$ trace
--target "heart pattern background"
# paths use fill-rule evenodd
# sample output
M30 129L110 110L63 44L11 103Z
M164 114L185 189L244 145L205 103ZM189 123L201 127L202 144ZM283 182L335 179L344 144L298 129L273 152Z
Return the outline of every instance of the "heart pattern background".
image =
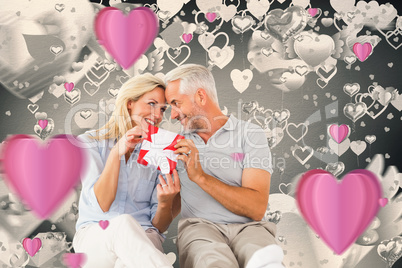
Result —
M103 125L114 108L113 104L120 86L132 76L147 72L163 77L166 72L185 63L197 63L207 66L215 77L221 110L258 125L264 130L271 150L274 171L271 180L271 196L266 218L278 224L278 243L286 251L284 264L288 267L383 267L388 256L397 256L388 244L402 232L400 218L400 192L402 163L401 142L398 134L402 131L402 89L400 84L402 37L400 17L402 10L397 1L309 0L251 0L247 1L193 0L153 0L146 4L159 18L159 34L150 47L130 69L123 69L98 43L92 27L95 16L104 6L112 6L128 12L138 6L138 1L60 0L45 1L40 5L27 0L10 1L0 10L12 15L11 23L0 17L0 119L3 126L0 131L0 141L4 141L8 135L19 133L30 134L45 140L55 135L64 133L77 135ZM379 176L388 202L377 215L378 221L364 232L351 248L340 256L335 256L306 225L295 207L294 188L301 173L321 167L340 179L353 169L368 168ZM71 240L75 231L79 187L49 220L43 221L37 220L10 191L0 176L0 250L7 253L7 258L0 257L0 264L15 266L26 264L32 267L64 267L63 254L71 251ZM40 237L43 243L41 250L32 258L23 250L21 242L24 237ZM64 20L54 20L51 28L39 24L29 32L25 26L32 16L40 18L46 14L61 16ZM165 244L166 252L175 252L177 218L170 227ZM180 124L170 118L168 109L160 127L177 132L181 130ZM328 127L346 125L349 133L342 139L332 137ZM372 45L370 53L352 48L355 43ZM13 50L13 43L20 40L23 50ZM39 120L48 120L45 129L38 124ZM42 44L50 44L45 54ZM286 224L294 220L293 230ZM365 59L361 61L362 52L366 52Z

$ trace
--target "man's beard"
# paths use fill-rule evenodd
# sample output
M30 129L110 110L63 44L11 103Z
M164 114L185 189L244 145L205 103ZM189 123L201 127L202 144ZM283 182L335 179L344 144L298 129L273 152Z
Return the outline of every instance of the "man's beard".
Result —
M207 131L211 128L210 125L211 125L206 116L206 114L198 105L194 103L194 108L188 116L187 114L188 121L185 127L186 132L209 132Z

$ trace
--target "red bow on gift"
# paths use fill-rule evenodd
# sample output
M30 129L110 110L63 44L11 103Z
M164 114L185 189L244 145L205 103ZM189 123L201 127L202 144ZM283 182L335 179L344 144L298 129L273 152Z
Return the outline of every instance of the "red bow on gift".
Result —
M137 162L144 165L156 166L163 174L171 174L175 168L177 164L177 155L173 153L176 149L174 147L179 139L184 139L184 137L175 133L153 126L149 125L148 128L148 135L147 139L143 140L141 148Z

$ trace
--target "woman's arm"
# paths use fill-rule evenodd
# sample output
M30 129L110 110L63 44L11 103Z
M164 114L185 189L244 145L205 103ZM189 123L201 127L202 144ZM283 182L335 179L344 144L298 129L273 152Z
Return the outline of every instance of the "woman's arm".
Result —
M115 199L117 191L121 157L127 153L130 148L134 148L136 144L142 141L142 139L147 137L147 134L137 126L127 131L125 135L120 139L112 149L110 153L106 162L105 167L102 173L97 181L94 186L94 192L100 207L103 212L108 212L112 204Z
M94 189L95 195L100 206L103 212L108 212L115 198L117 190L119 173L120 165L120 156L116 147L113 147L109 155L104 169L101 175L95 184Z
M173 219L177 216L180 211L181 206L180 189L180 180L178 174L176 170L173 171L174 179L174 183L170 174L166 174L167 184L161 175L159 177L161 184L157 184L157 189L158 205L157 210L154 217L152 221L153 226L157 228L161 234L162 233L165 232L168 228Z
M172 208L173 219L180 213L181 209L181 198L180 191L174 198Z

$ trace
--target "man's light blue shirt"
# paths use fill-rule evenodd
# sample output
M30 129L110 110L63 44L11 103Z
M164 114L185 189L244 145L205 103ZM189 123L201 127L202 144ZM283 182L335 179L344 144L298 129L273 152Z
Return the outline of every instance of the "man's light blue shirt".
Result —
M116 139L98 140L89 138L90 135L95 137L96 131L88 131L77 137L85 146L84 150L87 155L87 170L81 178L82 185L82 189L79 202L79 217L76 226L76 230L90 223L96 223L102 220L109 220L121 214L129 214L135 218L144 229L153 228L152 221L157 209L157 192L156 187L159 182L158 176L160 173L156 167L142 165L137 163L137 159L142 144L138 144L126 163L124 154L121 158L117 191L115 199L108 212L103 212L100 207L94 192L94 185L103 171L110 152L117 141Z
M186 139L191 139L194 143L198 150L200 163L204 172L228 185L238 187L242 187L242 178L244 169L249 168L260 169L265 170L272 174L272 162L271 155L266 136L262 128L252 123L240 120L231 115L225 124L205 143L197 133L183 133ZM199 185L190 180L182 162L178 161L177 167L181 183L181 214L182 218L202 218L217 223L225 224L236 223L246 223L252 221L250 218L238 215L230 211L210 195L203 190Z

